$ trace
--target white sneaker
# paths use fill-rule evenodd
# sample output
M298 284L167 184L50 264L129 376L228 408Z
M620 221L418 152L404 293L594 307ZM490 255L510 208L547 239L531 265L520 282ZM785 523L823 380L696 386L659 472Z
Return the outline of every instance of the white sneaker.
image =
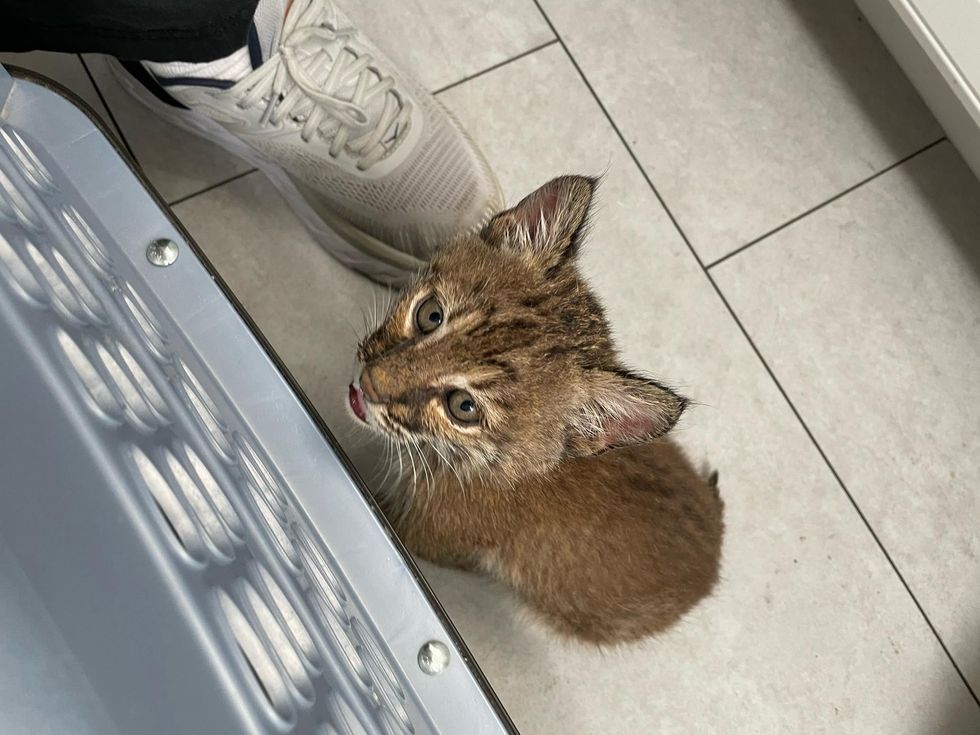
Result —
M294 0L284 22L253 22L247 46L226 59L207 65L145 63L150 75L137 68L135 77L120 73L120 81L142 101L173 122L214 141L247 160L267 174L321 244L344 263L386 283L401 283L418 270L434 249L456 233L477 230L504 205L498 183L484 158L459 124L438 101L405 76L327 0ZM192 76L204 66L209 76ZM210 76L217 70L228 78Z

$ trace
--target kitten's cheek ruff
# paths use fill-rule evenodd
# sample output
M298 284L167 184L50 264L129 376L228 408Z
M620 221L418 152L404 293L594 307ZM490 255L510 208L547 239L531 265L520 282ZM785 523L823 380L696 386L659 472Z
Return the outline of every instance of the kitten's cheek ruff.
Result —
M368 423L366 409L364 401L364 396L360 390L354 383L349 384L348 400L351 410L358 419L364 423Z

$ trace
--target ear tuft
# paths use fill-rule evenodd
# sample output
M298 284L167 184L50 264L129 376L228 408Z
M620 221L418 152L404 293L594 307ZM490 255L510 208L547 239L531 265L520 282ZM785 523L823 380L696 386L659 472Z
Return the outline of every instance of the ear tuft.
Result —
M569 456L588 456L620 447L651 441L665 434L675 425L688 404L688 400L655 381L626 372L598 371L592 376L591 395L571 428L565 445Z
M526 197L513 208L497 214L484 228L481 236L489 243L531 255L545 267L552 268L573 256L587 226L589 212L598 179L590 177L567 175L553 179Z

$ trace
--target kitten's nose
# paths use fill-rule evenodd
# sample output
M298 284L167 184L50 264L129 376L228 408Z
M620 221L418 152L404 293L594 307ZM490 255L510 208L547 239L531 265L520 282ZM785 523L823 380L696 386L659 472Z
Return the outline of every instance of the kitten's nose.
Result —
M373 402L378 402L379 397L371 377L369 368L362 369L362 371L358 382L361 390L368 399Z

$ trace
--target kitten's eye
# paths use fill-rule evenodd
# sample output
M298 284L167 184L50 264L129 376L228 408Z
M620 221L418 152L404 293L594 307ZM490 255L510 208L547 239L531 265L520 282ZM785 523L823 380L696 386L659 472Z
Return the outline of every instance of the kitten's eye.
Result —
M457 420L463 423L474 423L478 421L480 417L478 408L474 399L467 391L461 390L452 390L447 395L447 404L450 414Z
M421 332L425 334L431 333L442 324L444 316L442 306L434 296L425 300L417 309L415 317L416 325Z

